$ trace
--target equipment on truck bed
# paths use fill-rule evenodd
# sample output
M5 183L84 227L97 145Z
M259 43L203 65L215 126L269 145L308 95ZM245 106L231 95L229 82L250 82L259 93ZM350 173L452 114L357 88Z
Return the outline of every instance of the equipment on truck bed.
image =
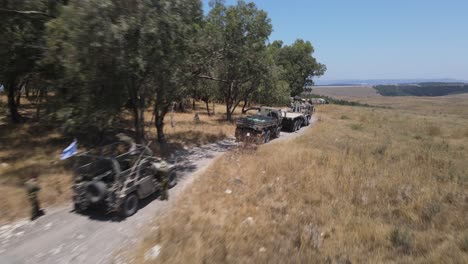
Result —
M301 127L309 125L312 114L314 111L314 106L310 104L304 100L295 98L295 102L292 102L289 108L285 113L285 115L282 121L282 126L284 130L292 132L299 130Z

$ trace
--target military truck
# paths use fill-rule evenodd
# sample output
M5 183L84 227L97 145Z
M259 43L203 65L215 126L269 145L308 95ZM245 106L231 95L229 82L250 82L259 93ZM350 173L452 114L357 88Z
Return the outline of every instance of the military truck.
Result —
M107 213L117 212L123 216L128 217L136 213L138 209L139 200L148 197L156 192L161 191L165 183L169 188L176 185L177 181L175 166L167 164L165 161L154 157L152 151L146 146L136 144L128 151L128 145L119 142L82 153L75 157L73 192L73 199L75 211L82 213L91 207L102 209Z
M286 112L285 110L285 115L282 121L282 126L285 131L293 132L299 130L301 127L309 125L313 110L313 106L309 104L295 104L290 107Z
M262 107L258 108L251 108L247 111L253 110L257 110L259 112L257 114L237 119L235 135L236 140L244 142L255 143L260 144L269 142L273 138L278 138L281 132L284 113L281 109L277 109L269 107Z

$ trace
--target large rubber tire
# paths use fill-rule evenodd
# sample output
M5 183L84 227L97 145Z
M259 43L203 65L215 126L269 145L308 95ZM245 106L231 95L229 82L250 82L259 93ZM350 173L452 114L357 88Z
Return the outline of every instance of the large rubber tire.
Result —
M138 210L138 204L139 200L136 194L135 193L131 193L126 196L124 201L122 204L121 208L121 212L122 216L127 217L129 217L136 213Z
M263 143L268 143L270 141L271 137L271 133L269 130L265 132Z
M170 189L176 186L177 184L178 178L177 180L177 175L176 171L171 171L169 174L169 179L168 188Z
M86 189L86 196L88 200L92 203L98 203L104 200L108 192L107 187L105 183L101 181L92 181L87 184Z
M281 127L280 127L278 128L277 128L274 136L275 138L279 138L281 133Z

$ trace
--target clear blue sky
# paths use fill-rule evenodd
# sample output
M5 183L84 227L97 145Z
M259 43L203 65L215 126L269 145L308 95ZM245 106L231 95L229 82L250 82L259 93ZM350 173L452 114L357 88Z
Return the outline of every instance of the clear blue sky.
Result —
M315 57L321 62L327 65L328 71L321 79L326 80L343 79L434 78L452 78L468 80L468 0L335 0L254 0L258 7L268 12L273 24L273 32L269 41L280 39L289 44L298 38L311 41L315 48ZM208 8L208 0L203 0L205 12ZM236 0L227 0L226 4L234 4Z

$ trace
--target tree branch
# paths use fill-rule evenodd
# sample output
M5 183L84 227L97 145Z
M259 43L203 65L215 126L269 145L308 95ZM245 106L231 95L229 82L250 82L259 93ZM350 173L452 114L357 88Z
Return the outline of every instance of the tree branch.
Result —
M214 77L203 75L199 75L196 77L203 79L213 80L216 81L220 82L229 83L229 81L221 79L216 78Z
M12 10L8 9L0 8L0 13L9 13L23 15L37 15L46 16L51 18L55 18L55 17L49 14L39 11L30 11Z

